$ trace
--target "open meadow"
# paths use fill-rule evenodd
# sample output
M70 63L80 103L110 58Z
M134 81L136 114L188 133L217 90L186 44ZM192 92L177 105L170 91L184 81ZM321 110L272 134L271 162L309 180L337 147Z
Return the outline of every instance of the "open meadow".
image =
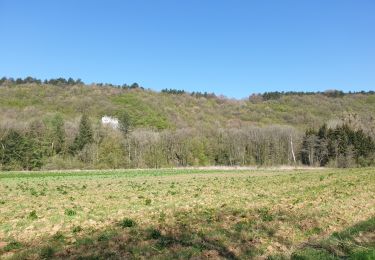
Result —
M0 172L0 258L29 259L67 258L78 259L173 259L177 258L214 259L290 259L332 259L343 257L358 259L372 259L375 255L375 168L355 169L183 169L45 172Z

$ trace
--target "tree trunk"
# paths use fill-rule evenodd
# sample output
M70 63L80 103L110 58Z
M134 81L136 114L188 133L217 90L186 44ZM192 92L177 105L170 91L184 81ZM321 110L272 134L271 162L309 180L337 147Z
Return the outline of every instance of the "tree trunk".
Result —
M290 135L290 138L291 150L294 163L295 164L296 164L296 160L294 151L293 144L292 135Z

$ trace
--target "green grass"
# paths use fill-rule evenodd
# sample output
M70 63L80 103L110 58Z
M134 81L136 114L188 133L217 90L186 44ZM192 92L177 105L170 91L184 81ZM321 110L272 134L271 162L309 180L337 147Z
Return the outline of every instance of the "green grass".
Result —
M140 259L210 258L247 259L257 257L275 259L327 259L331 258L372 259L375 246L374 236L375 226L375 168L358 169L326 169L304 170L299 169L215 170L182 169L55 172L14 172L0 173L1 204L0 209L0 258L22 259L59 258Z
M292 259L312 259L317 258L340 259L344 258L349 259L375 259L375 217L372 217L367 220L359 223L340 232L336 232L326 239L319 241L306 244L303 248L298 250L292 254Z

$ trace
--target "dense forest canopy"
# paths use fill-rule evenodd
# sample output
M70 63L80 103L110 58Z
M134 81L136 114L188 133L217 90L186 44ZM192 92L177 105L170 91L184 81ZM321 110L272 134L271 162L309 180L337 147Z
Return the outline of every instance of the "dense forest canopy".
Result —
M80 79L64 78L41 80L30 77L15 79L3 77L0 81L0 168L4 170L21 169L102 168L131 168L220 165L288 165L303 164L315 166L330 166L339 167L366 166L374 163L375 111L375 95L374 91L345 93L337 90L321 92L268 92L261 94L252 94L249 99L236 100L218 96L213 93L190 92L174 89L164 89L160 92L145 89L136 83L117 85L99 83L86 85ZM102 116L109 116L118 119L120 124L117 129L101 123Z

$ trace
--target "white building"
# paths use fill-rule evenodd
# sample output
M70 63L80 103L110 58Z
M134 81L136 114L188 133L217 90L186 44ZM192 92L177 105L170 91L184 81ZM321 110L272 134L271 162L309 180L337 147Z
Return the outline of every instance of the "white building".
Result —
M113 128L114 128L114 129L119 127L119 123L118 119L113 117L107 116L103 116L101 120L102 124L105 125L109 126Z

